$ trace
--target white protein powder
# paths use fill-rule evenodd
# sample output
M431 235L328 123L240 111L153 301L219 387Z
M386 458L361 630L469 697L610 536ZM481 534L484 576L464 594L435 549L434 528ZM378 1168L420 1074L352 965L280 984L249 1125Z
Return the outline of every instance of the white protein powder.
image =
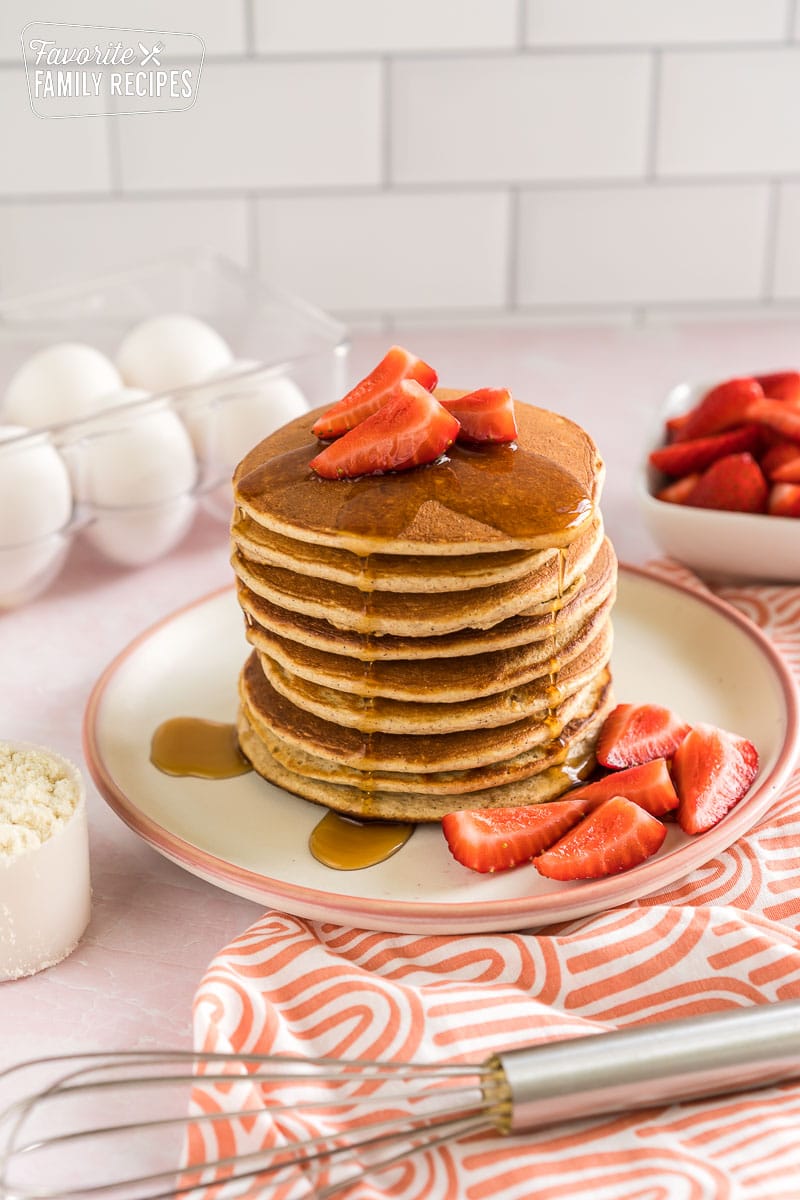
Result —
M36 748L21 747L0 742L0 858L13 858L38 848L64 826L73 814L79 801L79 786L66 764Z

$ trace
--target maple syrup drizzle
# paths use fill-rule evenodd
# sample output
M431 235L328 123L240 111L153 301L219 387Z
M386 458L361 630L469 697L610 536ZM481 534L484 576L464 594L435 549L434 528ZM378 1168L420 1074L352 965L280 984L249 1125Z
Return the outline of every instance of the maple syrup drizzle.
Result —
M151 739L150 760L161 772L176 776L192 776L208 779L224 779L244 774L252 770L251 765L241 752L235 725L193 717L176 717L163 722L154 732Z
M363 823L329 810L315 827L309 838L309 849L314 858L327 867L340 870L356 870L376 865L386 860L407 843L415 828L411 823L371 821Z
M332 481L319 479L307 466L320 445L307 430L297 429L297 446L254 467L237 482L237 492L246 501L255 501L267 494L273 514L291 519L300 513L332 530L344 530L356 536L375 535L391 539L411 527L423 506L432 502L512 537L521 538L560 533L586 521L592 510L592 501L573 475L548 458L513 444L476 447L454 444L443 459L411 471ZM324 506L320 502L322 488L326 489Z

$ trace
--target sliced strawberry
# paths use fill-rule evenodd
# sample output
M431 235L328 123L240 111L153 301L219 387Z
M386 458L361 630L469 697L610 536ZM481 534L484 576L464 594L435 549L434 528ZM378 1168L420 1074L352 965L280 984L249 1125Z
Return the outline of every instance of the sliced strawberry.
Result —
M453 443L459 431L459 423L423 386L407 379L399 385L395 395L379 409L344 436L331 443L311 461L310 466L318 474L328 479L351 478L363 475L406 470L435 460Z
M716 461L703 473L690 494L687 503L691 506L732 511L760 513L767 509L768 485L758 464L750 453L728 455Z
M665 425L667 436L667 441L670 442L681 440L682 433L690 419L690 413L685 413L667 419Z
M510 808L454 811L445 815L442 821L442 829L451 852L458 862L478 872L487 873L511 868L526 862L551 845L582 818L588 809L583 801L570 799Z
M316 436L326 439L337 437L351 429L380 408L403 380L412 378L430 392L437 384L437 374L429 365L400 346L393 346L378 365L346 395L323 414L312 426L312 431Z
M781 465L775 468L771 477L774 482L779 483L789 483L800 484L800 454L797 454L795 457L786 461Z
M800 410L780 400L767 398L753 401L746 410L745 417L747 421L766 426L779 434L784 438L800 442Z
M652 704L635 705L629 703L617 705L607 717L600 731L596 754L598 762L603 766L614 769L625 768L648 762L659 757L669 758L689 731L690 725L668 708Z
M506 389L484 388L462 396L441 400L442 404L458 419L461 425L459 440L473 442L509 443L515 441L517 434L512 394Z
M686 504L693 488L700 478L700 473L692 473L674 481L656 493L656 498L666 502L681 504Z
M682 441L697 439L721 433L744 423L744 413L750 403L763 397L764 393L760 384L753 378L747 377L728 380L712 388L688 414L686 422L680 428L678 438Z
M569 798L584 801L589 809L614 796L622 796L639 805L654 816L660 816L678 807L678 797L668 770L665 758L660 757L639 765L624 769L593 782L570 791Z
M763 390L764 395L769 398L778 399L793 405L800 405L800 371L785 371L760 376L756 377Z
M770 491L768 502L768 512L772 515L787 517L800 517L800 484L790 483L775 483Z
M675 442L652 451L649 458L651 464L668 475L679 476L703 470L717 459L729 454L753 450L758 443L760 434L757 425L751 423L743 427L710 437L686 441Z
M784 439L779 439L760 456L760 464L763 472L768 479L774 478L774 472L786 465L800 458L800 446L795 442Z
M666 827L642 807L621 796L615 796L605 801L549 849L534 859L534 866L545 877L558 880L594 879L625 871L643 862L660 848L666 836Z
M689 834L703 833L719 822L748 791L758 771L758 753L752 743L745 738L707 724L698 724L689 733L675 752L672 763L672 773L680 800L677 814L680 827Z

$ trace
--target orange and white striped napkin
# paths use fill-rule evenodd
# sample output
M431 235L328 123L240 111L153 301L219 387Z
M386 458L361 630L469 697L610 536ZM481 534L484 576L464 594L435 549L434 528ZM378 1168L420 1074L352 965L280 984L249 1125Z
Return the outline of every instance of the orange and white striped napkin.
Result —
M215 957L197 992L194 1011L195 1045L205 1050L427 1061L479 1061L495 1050L730 1008L800 997L800 769L796 769L775 806L745 837L678 884L614 910L531 933L446 936L402 935L361 931L269 912ZM785 1084L751 1094L593 1119L518 1136L483 1138L429 1151L381 1187L380 1177L357 1187L352 1196L417 1200L799 1200L800 1190L800 1084ZM719 594L763 627L800 678L800 588L760 586L720 589ZM666 562L655 570L702 588L682 567ZM231 1130L218 1131L230 1149Z

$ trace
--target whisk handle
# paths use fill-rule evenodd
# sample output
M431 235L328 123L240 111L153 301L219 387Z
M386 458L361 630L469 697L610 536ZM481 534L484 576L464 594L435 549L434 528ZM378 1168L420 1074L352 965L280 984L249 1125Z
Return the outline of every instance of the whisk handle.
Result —
M791 1000L573 1039L503 1053L494 1058L504 1074L511 1102L510 1130L519 1131L576 1118L749 1089L800 1075L800 1001Z

